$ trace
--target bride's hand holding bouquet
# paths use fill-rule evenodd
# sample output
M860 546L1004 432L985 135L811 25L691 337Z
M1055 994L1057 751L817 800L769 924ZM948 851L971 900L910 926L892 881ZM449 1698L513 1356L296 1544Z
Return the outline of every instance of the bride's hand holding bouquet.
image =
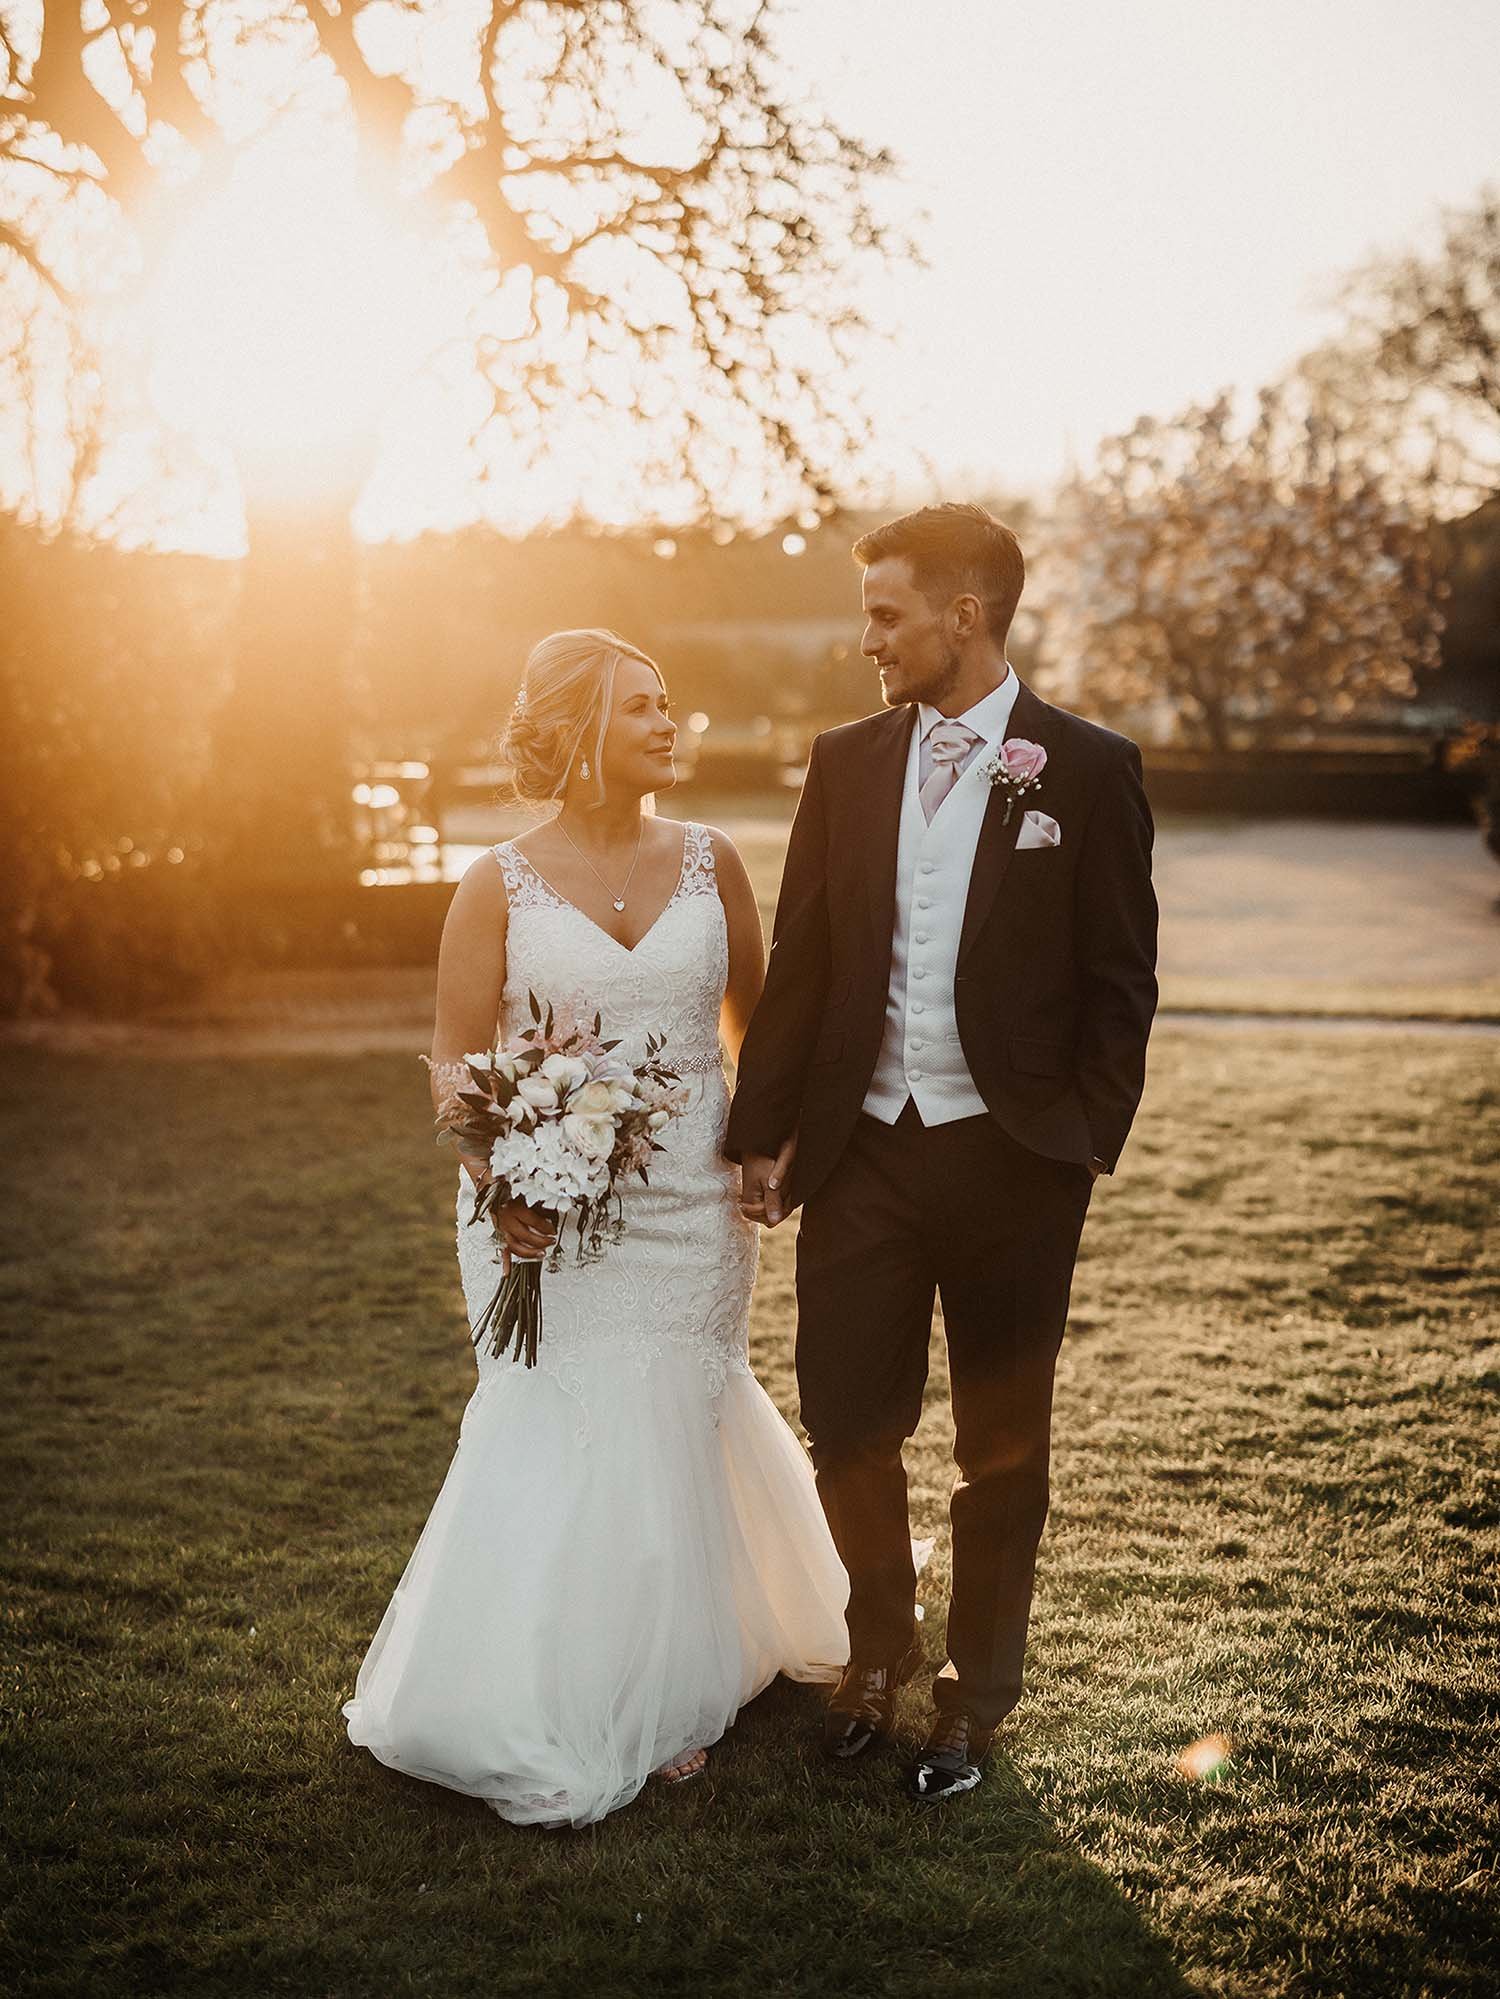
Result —
M489 1218L496 1238L502 1280L471 1332L476 1343L488 1333L497 1358L514 1344L512 1357L534 1367L541 1328L541 1272L560 1267L564 1229L570 1216L576 1224L578 1263L595 1262L625 1231L617 1185L633 1172L649 1183L650 1156L663 1149L657 1135L687 1107L687 1092L661 1056L663 1042L650 1035L644 1060L633 1066L615 1053L619 1043L602 1039L599 1015L589 1027L529 994L533 1025L509 1045L464 1057L465 1081L446 1099L438 1118L439 1136L455 1143L477 1185L471 1226Z

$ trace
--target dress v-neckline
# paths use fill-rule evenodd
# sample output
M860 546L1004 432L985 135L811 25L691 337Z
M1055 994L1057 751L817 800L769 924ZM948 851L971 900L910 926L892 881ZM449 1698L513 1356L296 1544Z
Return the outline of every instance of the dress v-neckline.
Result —
M507 843L513 855L519 858L549 893L563 906L577 914L625 955L633 957L652 935L681 894L687 872L689 843L689 823L682 822L682 850L677 877L669 897L634 945L626 945L571 898L563 894L520 848L514 840Z

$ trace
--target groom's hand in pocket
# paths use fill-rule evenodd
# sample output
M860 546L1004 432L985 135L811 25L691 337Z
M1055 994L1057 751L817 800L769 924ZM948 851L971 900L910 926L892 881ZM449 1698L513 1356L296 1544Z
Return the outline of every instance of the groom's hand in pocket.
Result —
M797 1136L795 1131L782 1145L774 1157L747 1153L742 1160L741 1212L746 1218L774 1229L789 1211L786 1196L787 1179L797 1150Z

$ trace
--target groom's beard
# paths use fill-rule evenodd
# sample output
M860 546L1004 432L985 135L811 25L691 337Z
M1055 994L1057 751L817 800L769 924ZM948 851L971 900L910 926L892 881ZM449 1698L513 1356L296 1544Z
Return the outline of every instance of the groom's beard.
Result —
M935 707L941 707L956 685L961 671L961 660L958 650L950 645L945 645L933 674L924 684L911 686L903 698L910 703L923 702Z

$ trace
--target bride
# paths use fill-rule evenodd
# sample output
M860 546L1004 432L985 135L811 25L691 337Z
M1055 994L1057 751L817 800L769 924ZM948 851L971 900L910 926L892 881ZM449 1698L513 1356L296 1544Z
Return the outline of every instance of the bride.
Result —
M747 1366L746 1325L759 1238L737 1209L738 1175L719 1154L728 1106L719 1037L734 1059L763 979L763 949L756 903L739 854L719 831L654 817L651 795L674 782L674 729L660 672L646 655L608 631L556 632L532 651L504 745L522 798L561 804L553 817L479 858L456 889L441 943L431 1083L439 1106L462 1075L462 1058L531 1025L528 993L593 1018L633 1062L655 1032L689 1092L689 1110L667 1128L649 1180L625 1183L625 1234L597 1263L545 1273L543 1334L534 1371L483 1350L449 1471L343 1708L350 1739L395 1769L482 1798L508 1821L557 1825L592 1823L635 1797L651 1773L671 1783L695 1777L738 1710L777 1676L831 1682L847 1658L847 1579L826 1527L807 1456ZM456 1238L468 1317L475 1322L499 1279L494 1254L540 1255L552 1240L550 1217L515 1202L494 1212L505 1243L467 1221L488 1161L467 1157L459 1177Z

